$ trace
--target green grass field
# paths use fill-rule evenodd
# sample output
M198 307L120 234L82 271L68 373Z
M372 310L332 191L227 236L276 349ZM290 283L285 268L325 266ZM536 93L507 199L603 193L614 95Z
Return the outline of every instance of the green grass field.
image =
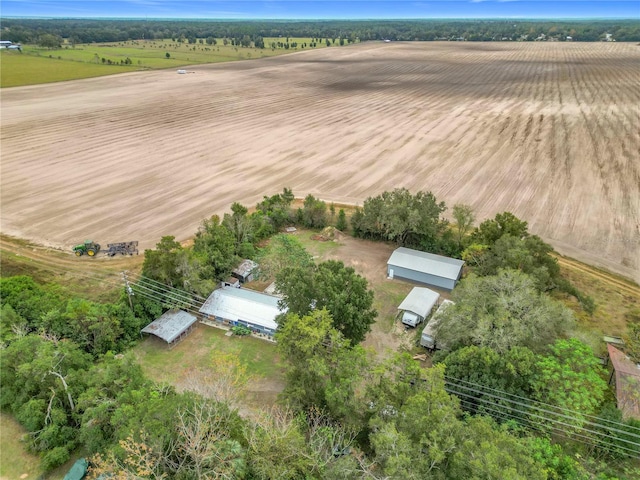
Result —
M254 59L313 49L309 45L312 39L306 38L290 38L290 43L297 42L298 48L271 48L271 43L287 40L279 38L265 39L265 49L224 45L224 39L217 39L217 45L202 43L191 44L176 42L172 40L140 40L114 43L66 45L57 49L46 49L31 45L23 46L22 53L14 50L1 52L0 57L1 68L0 77L0 87L7 87L45 83L101 76L144 69L178 68L183 66ZM317 48L326 48L324 43L318 42ZM301 44L307 45L304 49Z
M26 432L11 416L5 413L0 413L0 477L4 480L15 480L19 479L28 480L35 480L42 472L39 466L40 460L38 456L28 453L21 442L19 440Z
M146 374L155 381L173 384L179 383L182 376L193 369L205 370L211 367L216 356L228 356L236 357L239 363L246 366L246 372L249 376L261 378L276 379L283 378L283 367L278 357L275 344L266 341L251 337L225 336L226 331L221 329L200 324L199 327L174 348L169 350L166 344L154 338L149 338L134 348L134 353Z
M32 56L13 51L0 53L0 87L8 87L56 82L95 77L131 71L136 70L130 66L106 65L67 61L54 58Z

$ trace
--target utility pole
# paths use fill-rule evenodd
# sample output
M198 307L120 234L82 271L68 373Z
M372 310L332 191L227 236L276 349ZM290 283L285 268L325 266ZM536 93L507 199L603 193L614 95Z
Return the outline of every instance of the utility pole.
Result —
M130 307L133 312L132 298L131 298L134 294L134 293L131 287L127 276L128 272L129 271L123 271L122 274L125 285L125 288L127 293L130 306Z

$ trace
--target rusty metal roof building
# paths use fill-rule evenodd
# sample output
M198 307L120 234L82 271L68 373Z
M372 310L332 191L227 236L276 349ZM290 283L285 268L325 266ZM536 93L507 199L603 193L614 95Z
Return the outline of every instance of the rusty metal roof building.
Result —
M624 418L631 418L640 419L640 366L629 359L630 358L611 344L607 344L608 353L614 370L615 376L616 395L618 407L622 412Z
M251 281L253 271L258 267L257 263L249 259L244 259L238 267L232 270L232 275L240 280L244 283L245 282Z
M165 341L170 345L176 343L189 333L193 326L198 321L196 316L181 310L170 310L141 330L141 333L145 333L154 335Z

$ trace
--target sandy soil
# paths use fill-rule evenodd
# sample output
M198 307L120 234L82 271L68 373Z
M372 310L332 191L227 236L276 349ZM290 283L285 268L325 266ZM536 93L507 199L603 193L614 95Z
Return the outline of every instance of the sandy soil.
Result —
M362 203L367 197L400 186L431 191L450 206L461 201L473 205L481 220L508 209L529 222L531 230L553 244L562 253L640 280L640 88L640 46L629 44L577 44L373 43L232 64L193 67L194 75L178 75L173 71L145 72L56 84L5 89L1 92L1 232L64 248L89 237L101 243L138 239L143 249L153 246L162 235L173 235L182 240L192 236L202 218L226 212L234 200L248 205L289 185L299 197L308 193L337 202Z

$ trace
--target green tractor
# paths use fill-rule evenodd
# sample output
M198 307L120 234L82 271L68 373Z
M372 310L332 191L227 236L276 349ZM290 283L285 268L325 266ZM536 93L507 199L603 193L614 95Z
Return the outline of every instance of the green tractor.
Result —
M82 244L76 245L73 249L75 255L79 257L85 254L91 257L95 256L100 250L100 245L92 241L88 240Z

